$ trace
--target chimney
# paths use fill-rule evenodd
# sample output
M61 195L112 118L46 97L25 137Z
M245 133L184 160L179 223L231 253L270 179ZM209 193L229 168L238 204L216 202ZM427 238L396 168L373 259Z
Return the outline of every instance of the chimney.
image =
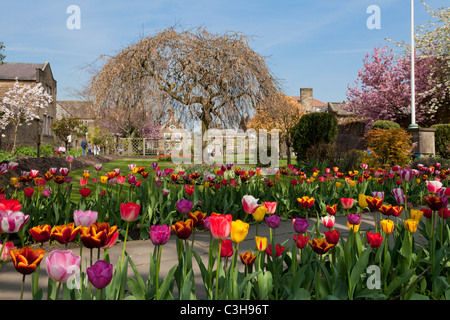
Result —
M302 106L303 112L305 113L309 113L314 111L313 104L313 89L311 88L300 88L300 103Z

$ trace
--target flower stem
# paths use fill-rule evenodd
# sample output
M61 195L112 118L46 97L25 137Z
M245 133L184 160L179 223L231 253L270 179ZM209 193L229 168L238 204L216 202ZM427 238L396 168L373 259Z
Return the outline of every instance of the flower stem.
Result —
M124 252L125 252L126 243L128 235L129 226L129 222L127 222L126 232L125 235L123 247L121 259L121 269L123 269Z
M222 243L222 240L219 241L218 255L217 262L216 279L215 296L215 300L218 300L218 289L219 285L218 283L219 279L220 263L220 255Z

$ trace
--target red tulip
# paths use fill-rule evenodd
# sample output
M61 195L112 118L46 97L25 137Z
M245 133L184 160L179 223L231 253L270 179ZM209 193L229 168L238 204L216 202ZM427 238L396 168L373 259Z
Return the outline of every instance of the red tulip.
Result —
M14 212L15 211L20 211L21 207L21 205L19 201L15 199L1 199L0 202L0 211L3 211L10 210Z
M210 225L210 230L212 235L214 239L220 240L224 240L229 236L231 231L231 227L232 215L230 214L222 215L224 214L212 214L209 219Z
M192 219L188 219L185 221L177 221L174 225L170 225L175 234L181 239L187 239L191 235L193 228L193 221Z
M335 205L329 206L327 204L326 209L326 210L330 215L334 216L337 212L337 204L333 204Z
M253 265L256 259L256 255L255 255L250 252L246 252L243 254L239 254L241 261L244 265L249 266Z
M120 213L123 220L127 222L131 222L135 220L138 216L140 211L141 206L132 202L127 202L129 203L121 203L120 208Z
M55 240L61 244L65 244L73 241L77 235L81 227L80 226L75 228L74 227L74 223L70 223L66 225L64 225L54 226L51 231L51 236L55 238Z
M383 238L380 233L375 233L373 234L369 232L367 232L367 241L371 246L373 248L378 248L381 244L383 240Z
M232 241L229 239L222 241L221 246L220 257L223 258L227 258L232 256L233 254L233 250Z
M24 192L26 197L31 198L34 193L34 189L32 188L24 188Z
M308 242L309 238L309 236L305 236L302 234L298 234L300 235L294 235L294 240L296 243L297 248L302 249L305 247Z
M267 208L267 212L265 213L270 214L274 214L276 210L277 204L277 202L264 202L264 206Z
M90 188L81 188L79 191L82 197L87 197L94 191L89 189Z
M278 244L276 244L275 249L275 258L276 258L280 257L282 253L283 253L286 248L287 247L281 246ZM265 252L271 256L272 256L272 246L269 244L266 249Z
M45 242L49 240L51 236L51 226L49 225L39 225L41 226L36 226L30 229L29 228L29 232L33 238L36 242Z
M352 198L340 198L341 203L344 209L349 209L353 207L354 199Z
M327 242L331 244L337 245L339 241L340 236L340 232L337 230L333 230L331 231L326 231L324 232L325 236Z

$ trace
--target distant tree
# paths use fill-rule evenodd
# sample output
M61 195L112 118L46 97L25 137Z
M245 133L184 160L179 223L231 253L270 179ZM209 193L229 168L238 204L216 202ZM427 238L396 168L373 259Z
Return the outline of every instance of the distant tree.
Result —
M249 47L249 40L245 35L237 33L211 34L204 28L178 31L173 26L146 38L144 38L124 49L116 56L108 58L99 72L92 77L90 92L96 111L107 114L118 112L124 116L132 114L133 110L151 108L161 122L166 120L170 108L183 121L201 120L203 133L213 124L221 124L225 127L239 126L241 119L249 115L257 105L278 91L278 84L267 66L264 58ZM128 116L131 122L132 116Z
M20 85L18 80L10 90L6 92L4 97L0 104L0 132L6 129L8 125L12 126L14 134L12 152L15 153L17 134L20 126L24 124L30 125L34 119L39 119L38 110L45 108L52 102L52 97L44 89L40 83L32 87L31 85Z
M68 117L63 116L60 120L55 120L52 124L52 130L59 139L65 143L66 150L68 150L69 136L76 135L82 135L82 126L80 126L80 121L78 118Z
M1 53L4 51L5 47L3 42L0 42L0 64L3 64L5 57L5 55Z
M283 94L279 94L270 99L268 99L266 103L258 108L253 118L249 122L247 126L256 130L263 129L267 130L268 134L270 134L272 129L276 129L279 130L279 139L286 144L287 152L287 163L291 165L291 151L292 141L291 130L298 122L303 114L301 106L293 97L290 97Z

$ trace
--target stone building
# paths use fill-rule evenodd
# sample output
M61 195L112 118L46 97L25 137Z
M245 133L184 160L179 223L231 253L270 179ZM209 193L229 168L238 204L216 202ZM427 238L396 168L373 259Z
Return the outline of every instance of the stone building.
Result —
M297 101L301 106L304 113L321 112L328 112L328 105L316 99L314 99L313 94L313 89L311 88L300 88L300 96L294 96L293 98L297 100Z
M36 146L48 144L52 144L55 137L51 130L51 126L56 117L56 106L57 82L54 78L49 62L39 63L9 63L0 64L0 100L2 100L6 92L12 89L17 78L20 84L33 86L41 83L43 87L52 97L52 102L47 108L38 110L39 118L32 122L31 125L24 125L20 127L17 137L16 147L25 146ZM8 126L3 133L5 136L0 141L0 148L7 150L12 147L14 136L11 126Z

